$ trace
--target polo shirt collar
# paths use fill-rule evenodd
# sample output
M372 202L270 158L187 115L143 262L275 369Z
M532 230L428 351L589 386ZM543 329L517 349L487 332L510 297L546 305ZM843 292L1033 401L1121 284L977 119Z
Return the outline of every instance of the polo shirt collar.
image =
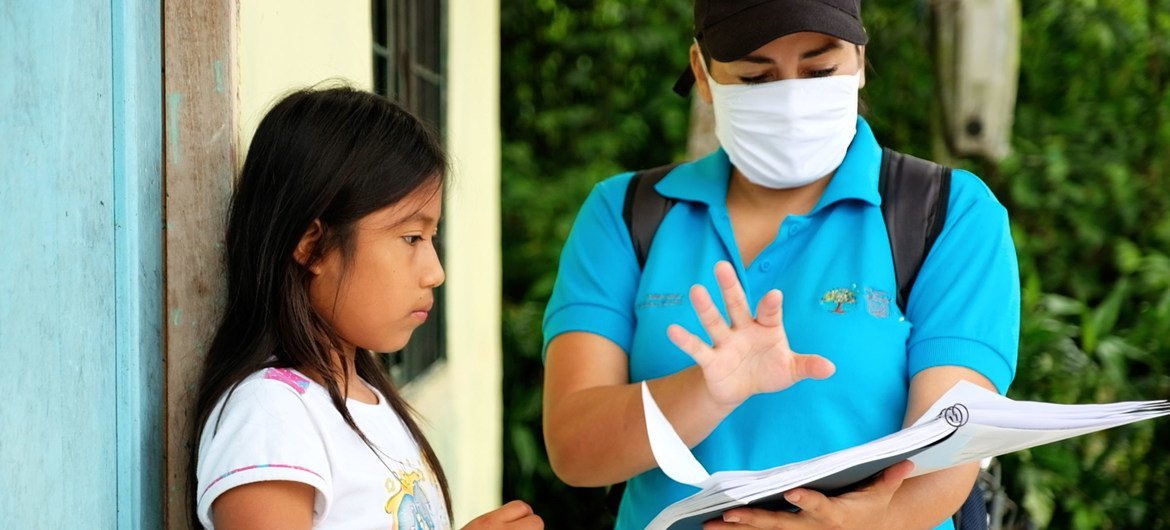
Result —
M843 160L810 215L838 202L851 199L864 201L873 205L880 205L881 201L878 185L882 155L882 150L865 118L858 117L856 134ZM723 147L692 163L681 164L656 185L656 190L665 197L725 207L731 163Z

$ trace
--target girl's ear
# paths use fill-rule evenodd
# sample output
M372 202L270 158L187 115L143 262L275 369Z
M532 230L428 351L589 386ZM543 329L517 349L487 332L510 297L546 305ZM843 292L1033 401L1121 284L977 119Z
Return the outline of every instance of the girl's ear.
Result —
M293 255L294 260L303 267L307 268L312 274L316 275L320 274L320 267L319 260L313 259L317 247L324 233L324 227L319 219L315 219L305 232L294 250Z

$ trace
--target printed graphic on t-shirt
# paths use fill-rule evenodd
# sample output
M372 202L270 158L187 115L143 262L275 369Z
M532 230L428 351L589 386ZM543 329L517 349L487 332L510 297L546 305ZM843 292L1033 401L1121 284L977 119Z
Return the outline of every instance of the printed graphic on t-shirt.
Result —
M391 530L435 530L439 527L437 522L441 520L436 504L428 497L428 493L437 491L434 482L427 479L419 468L392 471L392 477L386 480L386 488L390 496L385 506L386 513L390 514L392 523Z

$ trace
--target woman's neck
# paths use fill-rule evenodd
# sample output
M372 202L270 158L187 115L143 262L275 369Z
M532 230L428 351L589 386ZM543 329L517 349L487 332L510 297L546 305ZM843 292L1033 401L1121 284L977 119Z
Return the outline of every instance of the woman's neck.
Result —
M817 204L832 178L832 173L811 183L801 187L781 189L773 189L750 182L737 168L733 168L729 182L726 202L729 210L735 209L751 214L758 212L762 214L771 213L782 218L788 215L803 215L809 213Z
M727 196L726 205L741 260L744 267L750 266L758 255L776 238L779 228L787 217L810 213L822 196L831 176L827 176L802 187L786 189L773 189L751 183L737 169L732 171Z

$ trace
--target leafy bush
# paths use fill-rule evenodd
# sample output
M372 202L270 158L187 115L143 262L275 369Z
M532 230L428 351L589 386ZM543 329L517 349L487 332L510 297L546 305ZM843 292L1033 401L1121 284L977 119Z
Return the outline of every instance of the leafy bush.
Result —
M1027 0L1023 4L1021 75L1013 155L997 166L973 159L955 162L981 175L1011 212L1023 287L1023 315L1019 371L1011 396L1065 403L1170 397L1170 193L1166 190L1170 164L1170 0ZM569 488L556 479L548 465L541 434L541 316L554 281L560 249L581 203L595 182L623 170L654 166L684 157L689 107L669 89L685 64L691 16L690 0L503 0L502 17L505 406L505 496L529 499L554 529L603 528L613 525L603 490ZM1170 423L1162 419L1003 457L1009 490L1041 528L1170 528L1164 508L1170 499ZM864 95L876 135L888 146L925 156L931 156L934 89L924 4L909 0L866 0L864 14L872 40L866 52L871 66Z

